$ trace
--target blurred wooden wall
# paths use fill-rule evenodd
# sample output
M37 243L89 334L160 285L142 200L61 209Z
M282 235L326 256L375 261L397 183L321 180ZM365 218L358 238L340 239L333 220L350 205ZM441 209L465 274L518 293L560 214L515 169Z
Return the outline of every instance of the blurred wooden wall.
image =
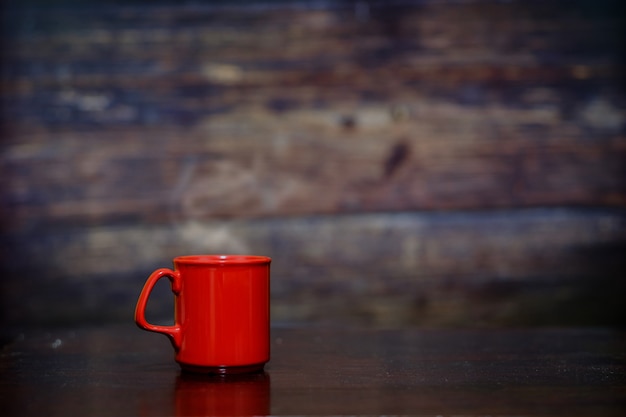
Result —
M624 27L618 1L424 1L189 3L126 2L117 6L94 3L6 3L3 13L2 62L2 140L0 157L2 320L9 323L62 323L131 319L136 297L149 272L182 253L252 253L272 256L272 312L274 321L336 321L382 325L615 325L623 320L626 240L626 102L624 92ZM171 316L171 295L161 287L152 299L151 310L156 319Z

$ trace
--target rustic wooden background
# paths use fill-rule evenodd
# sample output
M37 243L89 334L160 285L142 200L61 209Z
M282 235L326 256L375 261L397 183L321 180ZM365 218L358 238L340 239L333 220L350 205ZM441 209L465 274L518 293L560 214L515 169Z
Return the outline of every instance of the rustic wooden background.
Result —
M133 1L114 4L70 2L17 2L4 4L2 46L2 138L0 158L2 323L58 323L130 320L138 292L151 269L168 266L175 255L194 253L252 253L272 256L272 312L274 321L337 321L388 326L549 325L623 324L626 256L626 121L624 24L619 1L360 1L327 2L163 3ZM158 286L149 308L155 321L171 316L171 296L165 284Z

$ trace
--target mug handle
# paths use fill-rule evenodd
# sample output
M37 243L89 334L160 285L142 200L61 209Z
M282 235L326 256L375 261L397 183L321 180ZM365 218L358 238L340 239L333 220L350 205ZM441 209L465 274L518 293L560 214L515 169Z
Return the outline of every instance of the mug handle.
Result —
M167 326L155 325L148 323L145 317L145 310L149 296L154 286L159 279L166 277L170 280L171 290L175 295L179 295L182 283L180 273L167 268L162 268L155 271L150 275L143 288L139 296L136 307L134 318L137 325L144 330L165 334L171 341L176 351L180 350L181 344L181 326L177 323L172 326Z

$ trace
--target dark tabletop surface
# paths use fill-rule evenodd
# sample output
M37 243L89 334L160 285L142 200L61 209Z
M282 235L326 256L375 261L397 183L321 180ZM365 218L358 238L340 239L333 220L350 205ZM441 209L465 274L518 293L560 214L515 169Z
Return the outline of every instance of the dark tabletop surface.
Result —
M421 330L417 329L386 330L330 326L277 326L272 329L272 358L264 373L237 377L201 377L182 373L173 359L174 351L165 336L142 331L131 324L69 329L34 329L5 332L0 359L0 416L53 416L252 415L371 415L392 414L435 415L515 415L626 416L626 332L608 329Z

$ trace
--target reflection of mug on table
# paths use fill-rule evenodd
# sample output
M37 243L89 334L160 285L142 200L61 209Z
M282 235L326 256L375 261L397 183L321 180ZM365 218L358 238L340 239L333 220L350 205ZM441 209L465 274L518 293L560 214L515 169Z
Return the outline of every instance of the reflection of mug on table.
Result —
M170 338L176 352L176 360L184 370L197 372L225 374L261 371L269 358L269 272L270 258L258 256L220 255L180 256L174 259L175 270L164 268L154 271L147 280L138 299L134 320L142 329L165 334ZM175 295L175 324L171 326L152 325L145 320L145 310L149 295L157 281L165 276L170 280L172 291Z
M175 389L175 416L235 416L270 415L270 377L265 372L243 375L208 376L183 373L177 377Z

